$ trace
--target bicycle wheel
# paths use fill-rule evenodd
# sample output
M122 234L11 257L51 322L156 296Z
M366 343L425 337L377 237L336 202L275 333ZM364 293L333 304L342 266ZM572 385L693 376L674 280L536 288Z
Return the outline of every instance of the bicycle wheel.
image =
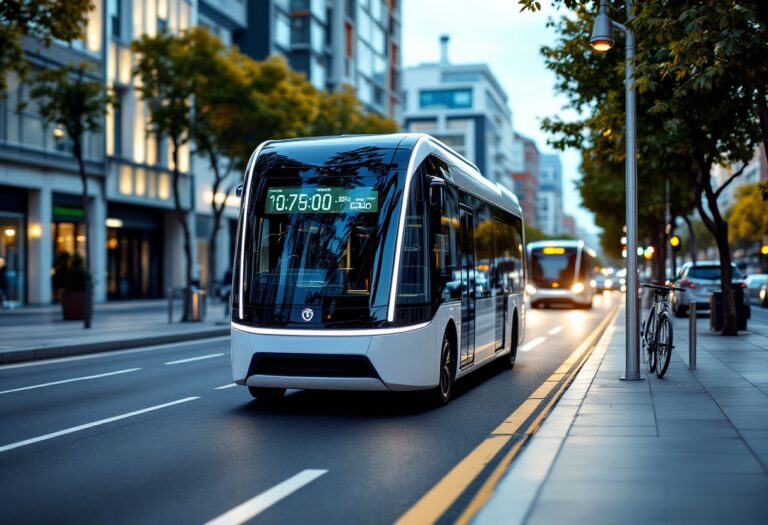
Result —
M641 328L642 355L644 363L646 363L648 368L648 372L653 373L656 367L656 359L655 344L656 320L655 307L651 306L647 320L643 324Z
M665 374L668 368L670 362L671 354L673 347L673 330L671 320L667 312L663 312L659 317L656 333L656 341L655 345L656 351L656 374L658 378L662 378Z

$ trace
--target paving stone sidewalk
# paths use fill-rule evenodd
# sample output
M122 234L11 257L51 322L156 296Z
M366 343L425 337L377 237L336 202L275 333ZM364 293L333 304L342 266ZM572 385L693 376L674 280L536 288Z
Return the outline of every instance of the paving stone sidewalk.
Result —
M625 333L623 310L604 334L594 352L543 425L503 477L491 499L474 519L475 524L548 524L559 523L610 524L658 523L685 524L768 524L768 331L761 326L739 337L726 338L709 333L707 319L698 319L698 370L689 372L687 320L674 321L675 348L667 375L661 380L648 373L642 382L618 381L624 369Z
M177 301L173 324L168 322L167 304L164 300L117 305L113 304L96 305L91 329L85 330L81 321L62 321L58 309L30 307L29 311L0 312L0 364L4 364L84 354L111 350L185 341L225 335L229 335L229 323L225 321L223 308L216 304L210 305L206 321L194 323L179 323L181 305Z

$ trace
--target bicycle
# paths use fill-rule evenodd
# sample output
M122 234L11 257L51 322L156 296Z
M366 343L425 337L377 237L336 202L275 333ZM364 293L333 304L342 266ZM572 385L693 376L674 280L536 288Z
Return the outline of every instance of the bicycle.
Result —
M641 339L643 350L643 359L647 364L649 373L655 372L658 378L663 378L668 368L673 347L673 331L671 319L669 312L669 293L674 290L683 290L680 288L662 285L644 284L643 287L652 289L654 294L653 301L647 319L641 324Z

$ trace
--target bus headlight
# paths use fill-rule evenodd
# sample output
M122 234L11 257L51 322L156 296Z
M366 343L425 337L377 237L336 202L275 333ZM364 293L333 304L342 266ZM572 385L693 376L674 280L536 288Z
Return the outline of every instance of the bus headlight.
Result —
M530 295L536 294L537 290L534 286L530 284L526 284L525 291Z
M584 284L579 282L578 282L572 286L571 291L578 294L583 292L585 288Z
M611 279L606 279L605 282L605 287L608 288L612 287L613 283Z

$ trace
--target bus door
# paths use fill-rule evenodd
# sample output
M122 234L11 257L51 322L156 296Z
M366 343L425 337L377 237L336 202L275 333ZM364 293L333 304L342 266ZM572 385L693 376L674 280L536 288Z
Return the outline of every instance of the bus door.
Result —
M493 223L494 255L494 264L491 270L493 278L493 286L495 289L495 340L494 351L498 351L503 350L505 343L505 330L507 318L508 304L506 278L503 274L504 262L504 247L506 243L504 236L504 229L501 221L494 218Z
M475 343L475 298L476 288L474 234L474 223L472 213L462 208L460 212L461 234L461 298L462 302L461 313L461 334L460 365L464 366L474 361Z

